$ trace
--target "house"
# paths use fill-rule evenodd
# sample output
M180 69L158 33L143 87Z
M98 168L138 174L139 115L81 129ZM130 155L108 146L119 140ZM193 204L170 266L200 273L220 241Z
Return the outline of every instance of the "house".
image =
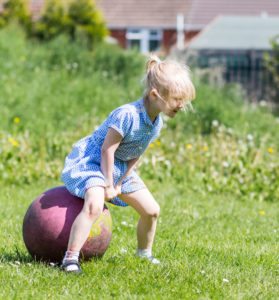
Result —
M176 44L177 34L177 24L179 21L179 16L182 23L182 31L184 35L184 25L183 16L185 16L190 9L191 1L189 0L155 0L151 1L147 0L120 0L116 1L108 0L98 0L97 3L103 13L112 37L116 39L123 48L131 48L136 47L142 52L148 52L160 49L159 48L168 50L172 45Z
M184 50L185 56L189 63L197 65L201 69L208 70L211 75L214 74L214 69L220 69L223 74L220 74L225 82L237 82L243 86L251 99L259 100L268 98L268 92L272 90L273 82L269 72L266 70L264 62L264 54L272 52L271 42L272 38L279 37L279 16L268 16L264 14L260 16L219 16L213 21L200 33L188 43L188 47Z
M210 22L220 15L248 15L252 16L265 15L279 15L279 0L273 0L190 0L91 0L96 2L97 6L102 12L104 16L111 35L123 48L137 48L142 52L147 52L154 51L159 49L168 52L174 46L181 48L208 25ZM45 0L29 0L31 11L35 19L39 18ZM1 3L5 0L0 0L0 10L1 8Z
M172 46L177 45L177 30L179 26L178 18L183 22L182 26L183 38L187 43L208 25L213 20L219 15L248 15L252 16L261 15L279 15L279 4L278 0L264 0L260 1L250 0L236 0L232 1L228 0L154 0L150 1L146 0L97 0L97 3L103 13L112 37L115 38L122 47L127 48L137 47L142 52L157 50L158 48L169 51Z

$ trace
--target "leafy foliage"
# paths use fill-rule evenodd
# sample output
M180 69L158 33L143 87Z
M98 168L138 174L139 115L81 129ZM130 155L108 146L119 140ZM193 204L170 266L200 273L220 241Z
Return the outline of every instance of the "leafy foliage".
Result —
M272 54L268 54L268 52L265 56L265 61L267 69L269 70L272 75L272 76L274 83L274 88L270 92L275 102L279 103L279 54L279 35L276 35L271 41L272 48L273 52Z
M73 40L78 41L90 47L98 42L102 41L107 34L108 33L101 13L97 9L93 1L89 0L73 0L66 2L62 0L48 0L45 5L45 9L40 19L34 24L30 35L43 40L49 40L61 34L66 34Z
M108 34L103 18L100 12L96 8L95 3L91 0L80 0L78 1L72 1L69 6L68 13L69 23L68 28L70 35L73 40L79 40L83 41L89 45L95 44L97 42L102 41L104 37Z
M62 1L63 0L46 0L45 3L45 7L43 12L41 16L38 20L33 22L32 28L29 34L34 37L36 37L41 40L49 40L54 38L66 31L69 21L66 14L66 9Z
M18 21L25 29L29 37L36 38L40 40L48 41L53 39L60 35L66 35L71 38L72 41L78 42L90 48L99 42L104 40L108 33L103 17L100 11L97 10L95 3L91 0L72 0L68 1L60 0L44 0L44 8L39 18L35 19L32 17L28 8L29 0L6 0L3 6L3 10L0 16L0 27L6 26L13 20Z
M31 23L31 18L30 13L28 9L28 0L6 0L5 2L4 0L2 11L0 15L0 27L4 27L12 21L14 21L18 22L25 27L25 28L30 29Z

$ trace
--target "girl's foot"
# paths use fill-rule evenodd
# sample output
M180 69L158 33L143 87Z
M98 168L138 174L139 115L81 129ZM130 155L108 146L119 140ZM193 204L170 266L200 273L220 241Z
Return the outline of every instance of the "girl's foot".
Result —
M153 264L160 264L160 261L154 257L152 256L147 257L145 258L147 259Z
M150 250L138 249L136 255L137 256L140 258L149 260L152 264L160 264L160 261L154 257L152 255Z
M79 262L76 260L64 260L61 266L61 269L66 272L70 273L74 273L78 274L82 273L82 272Z

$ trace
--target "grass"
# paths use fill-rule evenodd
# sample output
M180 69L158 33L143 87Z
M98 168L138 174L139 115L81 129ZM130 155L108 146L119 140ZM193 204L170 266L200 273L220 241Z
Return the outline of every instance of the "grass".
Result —
M45 45L38 45L26 40L20 31L14 27L0 31L0 155L0 213L1 219L0 242L0 299L173 299L277 299L279 294L278 283L278 242L279 214L278 209L279 187L279 124L278 119L265 108L243 104L242 94L232 86L219 90L197 82L198 97L195 104L196 114L181 114L174 119L166 122L160 139L151 145L144 157L139 172L162 207L154 248L154 255L163 261L161 265L155 266L135 258L137 214L130 208L109 207L113 218L113 239L103 259L91 261L83 264L84 275L78 277L62 273L58 269L32 260L25 247L22 238L22 223L25 212L33 199L43 191L61 184L59 177L65 156L75 141L91 132L114 107L141 97L141 88L138 82L142 67L142 58L122 51L108 48L91 53L61 39ZM125 76L120 73L122 65Z
M162 264L157 266L138 260L133 256L136 246L135 227L138 216L129 208L125 209L109 206L113 219L113 239L103 259L89 262L83 264L84 275L78 277L62 273L58 269L32 261L26 250L22 240L21 229L24 214L32 199L44 189L60 184L57 182L40 182L33 186L23 186L11 190L8 186L2 189L1 203L2 227L0 238L2 242L0 258L0 280L4 283L0 292L0 299L108 299L112 298L127 299L168 299L172 298L185 299L276 299L278 294L278 244L278 207L276 203L267 202L257 203L250 201L243 202L230 195L206 196L202 193L192 191L191 187L182 182L178 188L171 184L160 185L160 192L154 188L154 193L161 206L161 214L153 253L162 260Z

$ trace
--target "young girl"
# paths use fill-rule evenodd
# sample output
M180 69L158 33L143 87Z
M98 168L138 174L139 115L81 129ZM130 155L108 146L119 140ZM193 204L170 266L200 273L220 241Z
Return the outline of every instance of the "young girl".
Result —
M135 209L140 216L137 228L137 237L138 243L137 256L144 258L155 264L161 263L152 256L152 248L160 207L135 171L137 161L152 141L158 137L163 124L160 112L172 118L195 98L195 89L190 79L188 69L174 61L160 61L158 57L152 55L146 64L145 91L142 99L122 106L114 110L97 130L93 134L82 139L74 145L71 153L67 156L62 174L62 179L70 193L84 199L84 205L82 210L75 220L72 226L67 251L62 263L62 269L68 272L81 272L79 261L79 253L89 234L92 225L100 215L103 209L104 201L109 201L115 205L124 206L129 205Z

